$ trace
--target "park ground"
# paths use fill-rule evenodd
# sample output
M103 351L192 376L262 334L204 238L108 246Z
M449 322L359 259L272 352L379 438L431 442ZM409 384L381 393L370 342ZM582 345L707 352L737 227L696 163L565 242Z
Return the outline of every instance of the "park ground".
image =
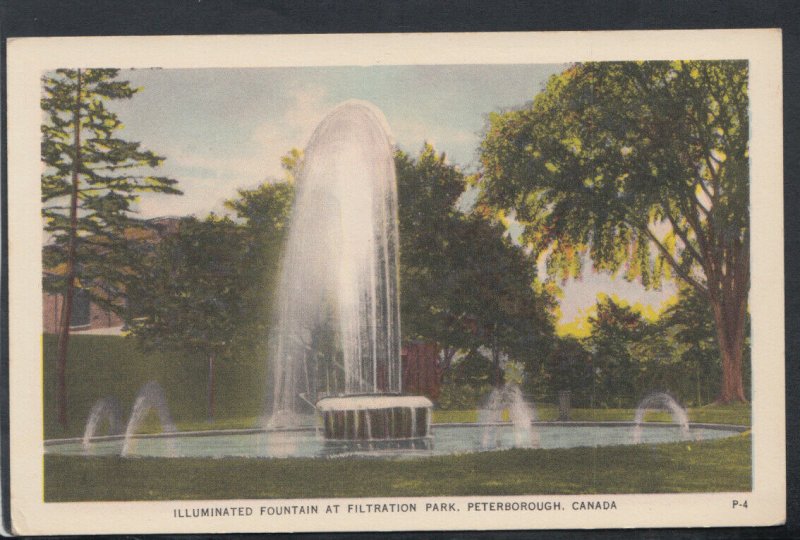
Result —
M95 457L45 455L44 459L46 502L69 501L400 496L635 493L730 492L751 490L751 438L748 432L724 439L654 445L560 449L515 449L484 453L411 459L259 459L251 458L191 459ZM75 336L72 342L68 380L70 392L70 422L65 430L55 422L51 398L54 381L53 337L44 336L45 409L44 438L80 437L89 408L97 398L114 394L128 411L138 388L148 380L157 379L166 389L179 430L253 427L258 420L264 378L244 374L245 363L232 362L218 370L218 418L210 424L205 417L205 373L188 358L173 354L141 351L131 341L109 336ZM689 410L690 421L750 425L750 406L708 406ZM632 420L634 411L629 409L573 409L572 420ZM476 411L434 411L434 423L476 421ZM543 405L538 410L541 421L555 420L556 407ZM666 415L656 415L647 420L669 420Z

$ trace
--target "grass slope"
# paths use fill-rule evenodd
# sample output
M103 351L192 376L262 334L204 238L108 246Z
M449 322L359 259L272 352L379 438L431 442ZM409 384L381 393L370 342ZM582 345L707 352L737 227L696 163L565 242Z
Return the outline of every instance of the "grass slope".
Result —
M216 382L216 415L213 425L207 421L206 404L207 366L204 359L172 351L142 351L136 340L117 336L79 335L71 337L67 371L69 425L64 429L56 423L55 394L55 371L56 336L46 334L43 339L44 365L44 434L45 439L82 436L88 412L96 400L106 396L117 396L125 415L131 410L136 392L147 381L156 380L164 387L172 415L181 430L248 428L258 425L265 398L266 367L263 359L249 358L218 362L215 372ZM711 406L689 410L690 421L750 425L750 409L748 405ZM634 409L572 409L572 420L633 420ZM473 422L477 420L477 411L435 410L433 422ZM545 421L557 419L557 408L549 404L537 404L538 418ZM669 421L669 416L664 413L653 413L646 419ZM143 426L142 431L158 431L158 424Z
M137 500L402 496L632 493L719 492L749 491L751 487L751 437L745 434L723 439L695 443L545 450L514 449L503 451L405 460L361 459L260 459L234 458L212 459L182 459L45 456L45 500L49 502L68 501Z
M266 375L265 361L253 358L217 362L215 371L216 385L216 421L214 426L208 426L206 404L207 364L205 359L171 351L143 351L136 340L117 336L75 335L71 336L67 366L68 424L66 430L57 424L55 397L56 374L55 363L57 340L55 335L45 335L43 339L44 377L44 438L76 437L82 435L89 411L96 400L106 396L116 396L126 417L131 409L138 389L149 380L157 380L165 390L170 410L177 423L195 428L205 427L252 427L263 407ZM247 425L241 426L244 418Z

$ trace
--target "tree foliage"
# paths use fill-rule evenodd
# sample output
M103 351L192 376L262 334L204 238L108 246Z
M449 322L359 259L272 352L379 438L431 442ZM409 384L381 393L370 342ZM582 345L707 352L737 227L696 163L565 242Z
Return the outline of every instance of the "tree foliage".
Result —
M720 390L721 357L710 307L703 297L698 294L696 290L687 285L682 285L679 290L677 302L665 310L658 322L663 334L670 336L676 348L676 355L680 362L682 369L691 375L683 393L695 403L709 403ZM745 391L749 388L750 372L750 341L748 337L745 343L742 362ZM748 314L745 329L745 335L749 337L750 319Z
M247 253L245 237L232 220L213 216L202 221L190 216L180 220L176 232L162 239L151 258L148 267L138 278L139 286L135 288L137 317L131 321L132 330L146 349L181 349L208 361L208 417L214 419L214 363L218 360L229 360L235 351L244 349L244 344L252 338L244 329L253 314L245 300L250 292L247 283L240 275Z
M454 272L455 268L448 256L449 247L458 240L460 220L455 204L465 188L464 175L447 163L444 155L438 155L431 145L426 144L416 160L399 151L395 157L398 191L398 211L399 215L401 308L402 331L405 339L431 339L447 346L463 341L466 330L449 307Z
M273 315L272 308L280 270L280 260L288 230L290 215L295 193L294 184L290 181L284 182L266 182L253 189L238 191L238 198L226 202L226 207L236 213L237 218L243 222L242 228L247 252L241 272L240 279L248 283L250 293L242 300L251 304L250 310L253 314L251 331L257 335L266 335Z
M231 361L238 356L266 355L265 340L271 323L273 295L295 187L289 182L266 182L252 190L239 190L239 197L226 202L226 207L235 212L239 222L212 215L202 221L190 216L181 220L176 232L163 238L149 262L147 270L139 276L136 298L137 317L132 324L134 333L146 347L183 349L209 362L209 396L208 403L209 417L213 419L214 381L213 365L217 360Z
M524 227L523 239L538 254L546 254L549 273L564 278L580 275L586 254L599 271L621 272L627 280L639 279L647 287L658 287L664 278L674 277L692 286L711 306L724 366L720 400L744 400L741 365L749 281L749 182L747 64L739 61L618 62L578 64L551 78L545 89L525 108L492 115L482 147L482 194L488 205L511 212Z
M635 355L632 350L632 346L643 341L647 332L647 324L641 314L609 297L605 296L598 299L596 315L590 317L591 334L588 340L589 347L592 353L595 382L595 403L620 407L634 403L640 396L641 392L638 388L637 378L641 372L640 362L646 359L646 355Z
M535 265L527 253L511 241L503 226L480 212L464 214L455 206L466 186L466 178L458 168L447 163L444 155L439 154L429 145L425 145L416 160L400 152L396 158L398 178L401 269L401 313L404 338L435 341L444 348L445 369L457 350L476 350L481 346L492 348L496 360L501 350L521 360L532 360L537 345L552 332L552 298L535 287Z
M558 391L570 391L572 396L571 403L576 406L587 407L591 405L592 378L594 377L592 357L587 346L582 340L569 336L553 338L553 342L544 355L544 361L536 377L535 392L545 399L555 400Z

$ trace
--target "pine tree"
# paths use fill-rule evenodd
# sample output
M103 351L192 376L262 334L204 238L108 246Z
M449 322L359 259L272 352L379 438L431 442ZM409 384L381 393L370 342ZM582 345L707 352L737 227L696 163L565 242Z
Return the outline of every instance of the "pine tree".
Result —
M60 424L65 427L67 419L66 364L75 289L79 288L87 293L91 301L120 313L127 278L136 271L137 252L129 244L146 225L132 216L132 205L142 192L180 194L173 179L148 174L149 170L160 165L165 158L140 148L140 144L119 139L116 134L123 126L116 114L106 107L111 100L131 98L138 90L125 81L116 80L118 69L60 69L44 76L41 106L46 115L42 128L42 160L45 166L42 176L42 194L44 227L50 241L44 252L44 265L54 277L45 283L46 290L63 295L57 355L57 411Z

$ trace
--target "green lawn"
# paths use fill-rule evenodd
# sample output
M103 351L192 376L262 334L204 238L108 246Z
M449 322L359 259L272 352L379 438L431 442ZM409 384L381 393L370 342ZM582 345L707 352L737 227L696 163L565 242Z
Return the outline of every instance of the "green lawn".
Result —
M718 492L751 490L751 437L745 434L713 441L632 446L546 450L517 449L462 455L399 460L340 458L336 459L260 459L254 458L186 459L45 456L45 501L210 499L399 496L632 493Z
M735 405L710 405L698 408L692 408L688 410L690 422L731 424L738 425L750 425L751 421L750 408L749 404L739 404ZM631 408L587 409L579 409L572 409L570 419L574 421L633 421L636 410ZM474 422L478 420L478 412L474 410L433 410L433 423L451 423ZM552 421L557 419L558 411L556 405L542 404L536 407L538 421ZM649 413L645 416L645 421L671 421L671 416L665 412L656 411Z

